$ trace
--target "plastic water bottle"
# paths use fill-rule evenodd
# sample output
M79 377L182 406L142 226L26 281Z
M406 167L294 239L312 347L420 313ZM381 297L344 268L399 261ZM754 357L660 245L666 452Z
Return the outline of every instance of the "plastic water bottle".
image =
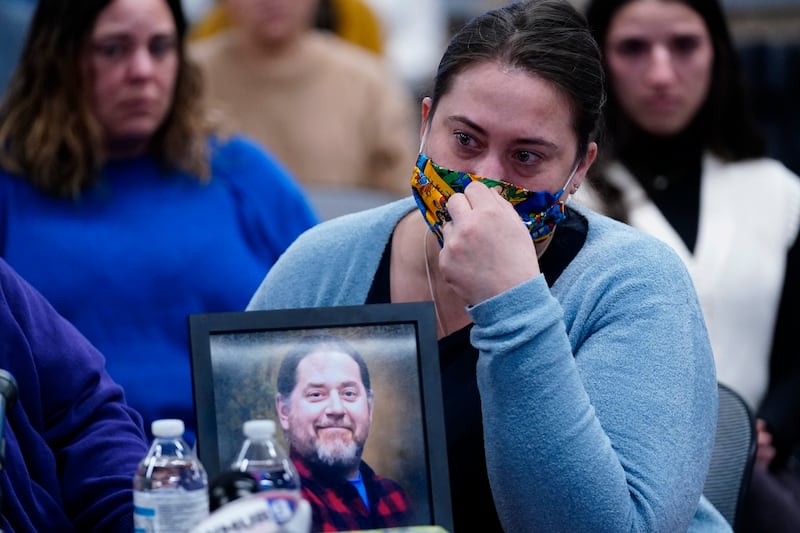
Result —
M232 466L233 469L248 473L255 478L262 490L280 489L300 492L301 485L299 476L283 447L275 439L275 421L266 419L247 420L243 425L243 431L245 439L239 453Z
M151 428L154 439L148 452L139 465L133 480L134 496L134 533L185 533L209 515L208 477L204 467L183 438L185 428L182 419L162 419L153 422Z

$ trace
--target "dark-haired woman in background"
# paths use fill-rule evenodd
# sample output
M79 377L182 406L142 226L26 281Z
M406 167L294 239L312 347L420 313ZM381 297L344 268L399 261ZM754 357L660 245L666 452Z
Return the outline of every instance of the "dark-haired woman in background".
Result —
M156 418L181 418L192 429L194 418L186 316L191 313L241 310L269 268L286 247L316 220L294 179L271 156L244 138L222 139L209 132L201 105L201 76L186 58L183 43L186 27L179 0L40 0L32 21L26 45L0 113L0 253L106 356L109 373L123 386L129 403L143 414L146 429Z
M696 285L713 348L719 381L735 389L758 415L758 452L750 499L763 498L770 486L780 489L781 479L791 482L800 431L800 351L793 334L800 311L800 244L797 239L800 222L800 179L781 164L765 157L765 148L751 115L735 51L721 6L716 0L594 0L587 5L588 22L604 53L609 100L605 110L608 138L594 172L577 198L670 244L684 260ZM769 531L769 524L784 522L781 531L797 531L800 502L785 492L789 504L784 513L762 501L749 507L769 517L755 526L758 531ZM780 494L766 500L780 500Z

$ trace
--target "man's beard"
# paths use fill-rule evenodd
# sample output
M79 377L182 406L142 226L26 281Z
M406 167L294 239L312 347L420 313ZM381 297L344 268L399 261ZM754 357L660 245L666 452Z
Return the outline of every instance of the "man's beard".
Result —
M317 441L315 444L313 457L308 458L311 460L316 471L324 471L331 475L338 477L348 474L359 467L363 450L364 444L353 441L346 443L339 440L334 441L323 442Z

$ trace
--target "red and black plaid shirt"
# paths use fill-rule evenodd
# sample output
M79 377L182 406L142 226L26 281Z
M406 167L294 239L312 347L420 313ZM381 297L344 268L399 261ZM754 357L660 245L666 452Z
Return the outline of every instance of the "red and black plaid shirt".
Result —
M301 478L302 488L302 496L309 501L312 509L312 532L346 531L368 529L378 529L413 525L414 518L410 500L404 490L394 481L377 475L363 460L359 468L370 505L368 509L356 488L349 481L338 478L326 477L324 473L312 472L311 468L294 454L292 459Z

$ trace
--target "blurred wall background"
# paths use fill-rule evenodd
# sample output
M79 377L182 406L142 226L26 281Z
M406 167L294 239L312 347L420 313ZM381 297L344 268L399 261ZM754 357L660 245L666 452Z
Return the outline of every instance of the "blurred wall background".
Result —
M731 23L732 32L740 52L741 62L751 90L753 108L766 136L770 154L783 162L796 173L800 174L800 86L800 0L723 0Z

